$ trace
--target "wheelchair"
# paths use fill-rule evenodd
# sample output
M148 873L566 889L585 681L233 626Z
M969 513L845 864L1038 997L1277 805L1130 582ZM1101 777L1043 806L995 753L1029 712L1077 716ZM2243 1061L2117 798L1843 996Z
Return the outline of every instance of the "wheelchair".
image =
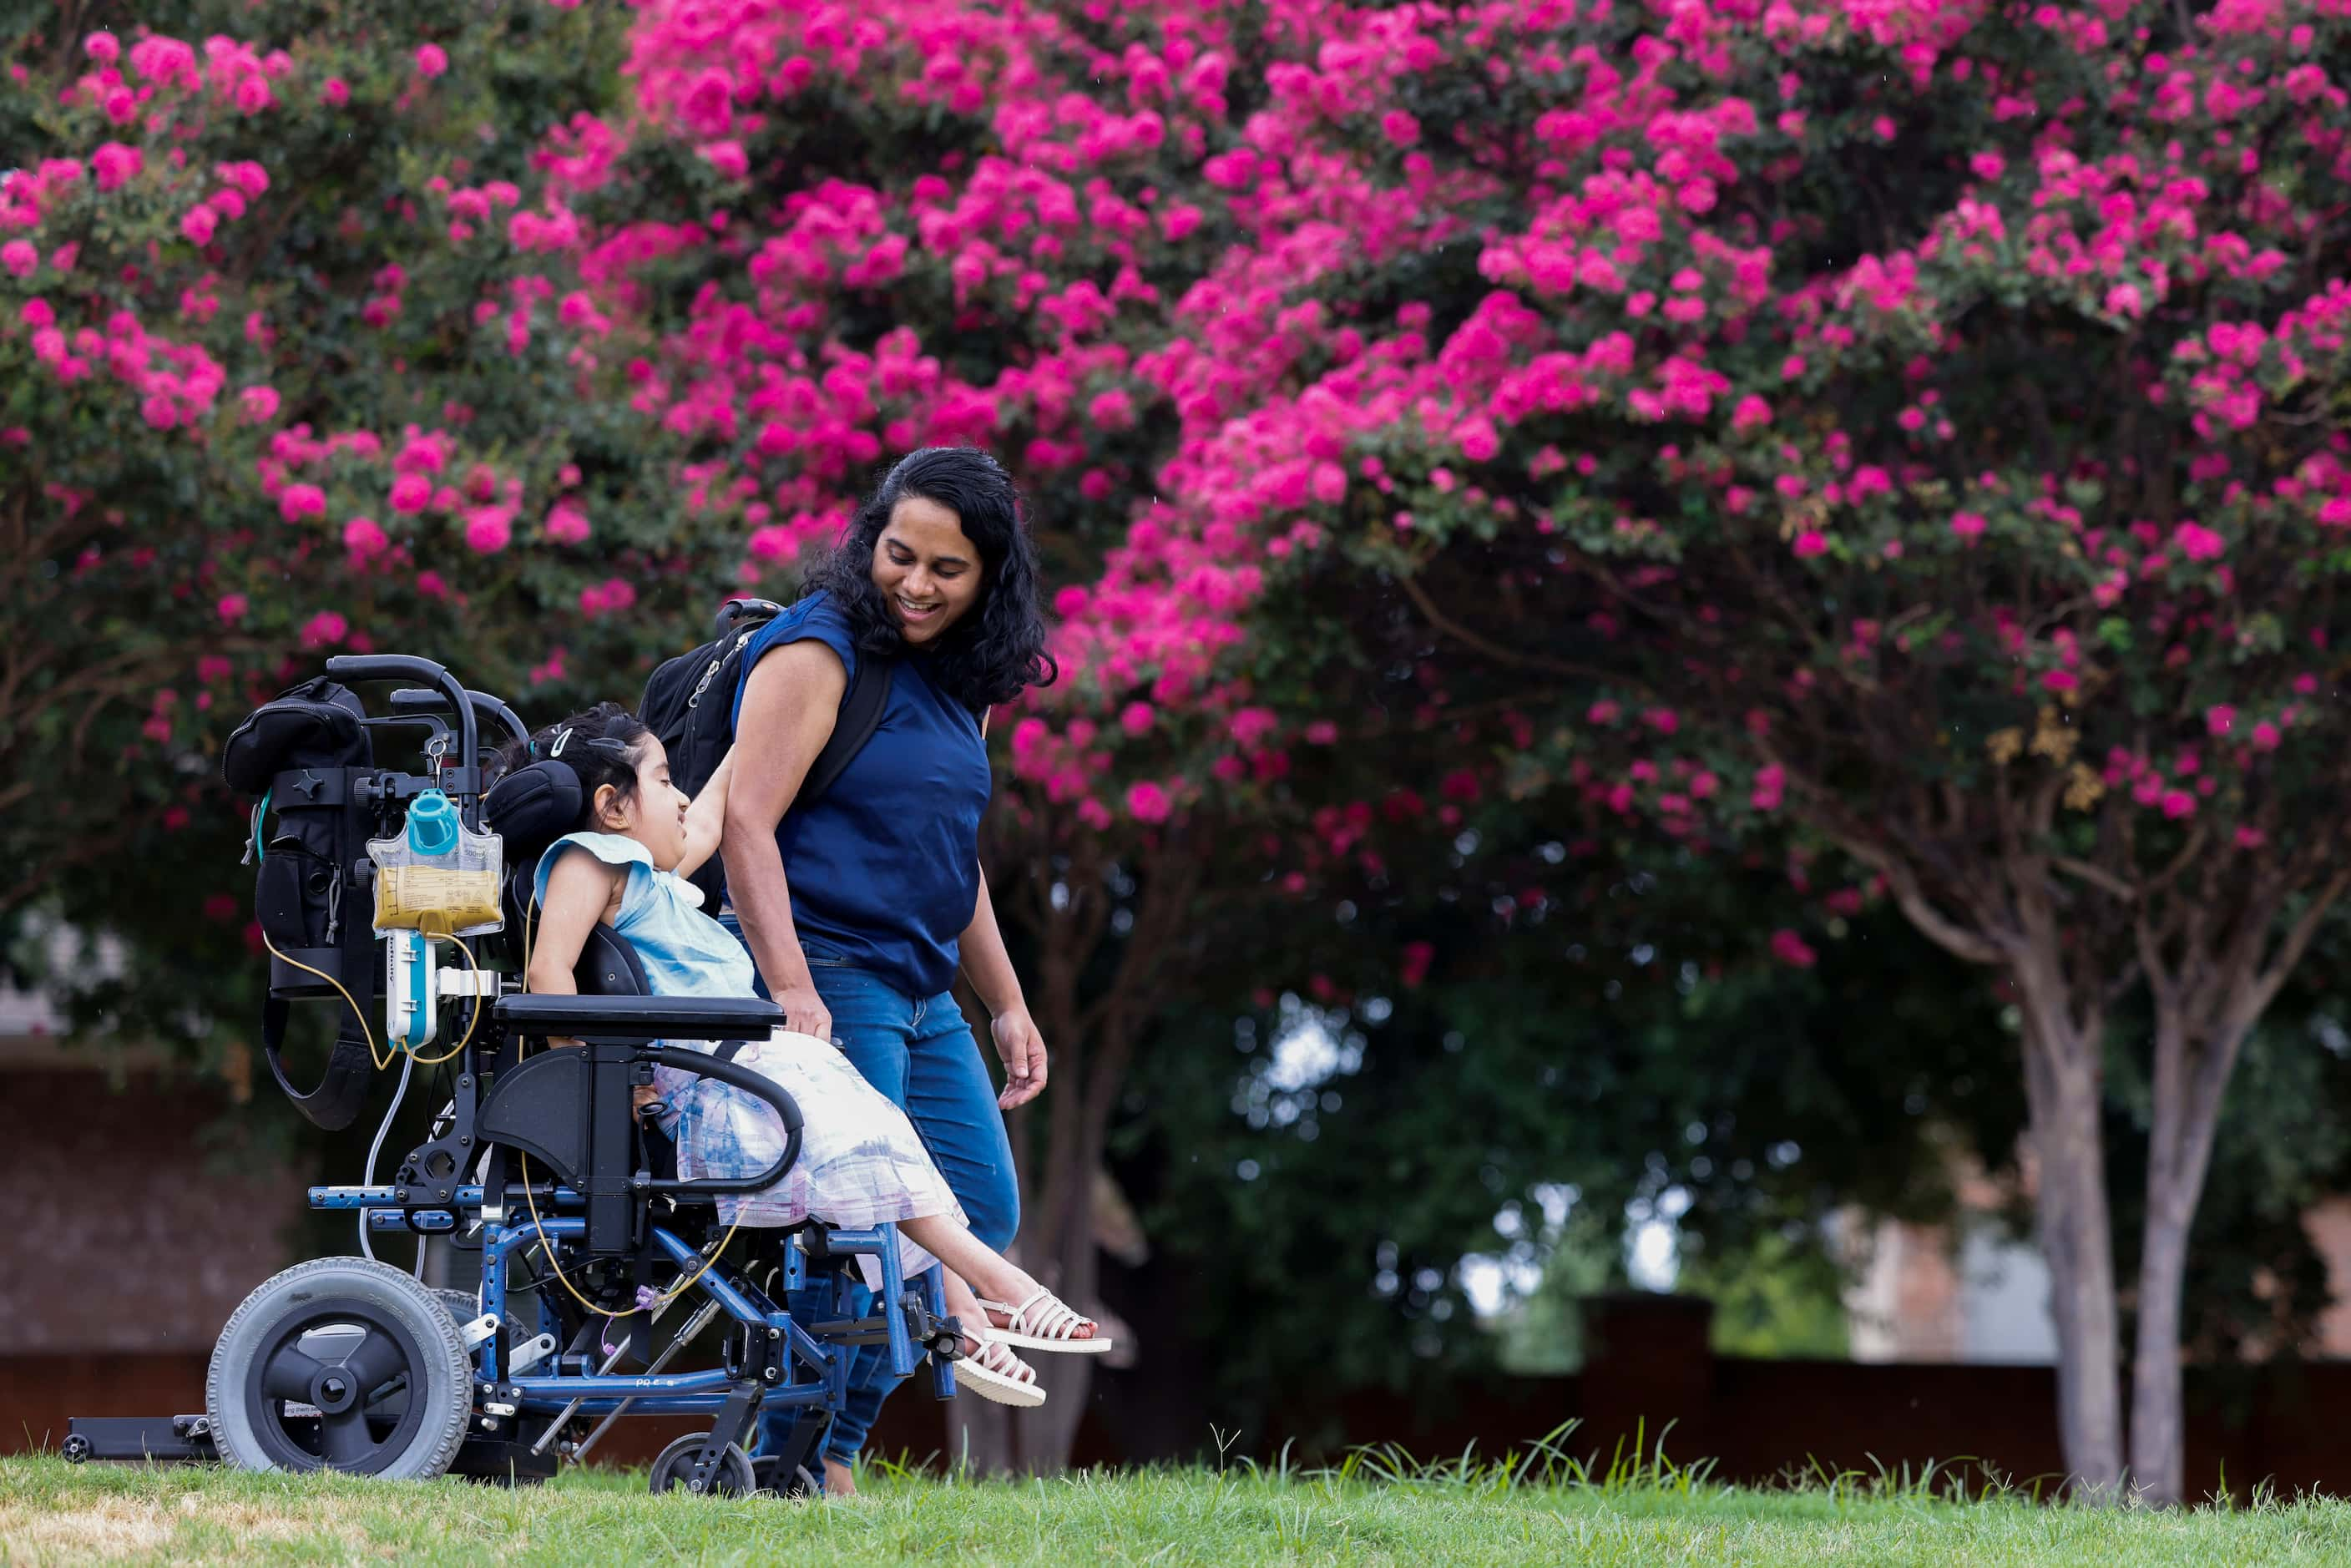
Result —
M423 1479L445 1473L528 1482L584 1458L624 1416L709 1416L709 1428L673 1442L653 1465L651 1490L723 1495L820 1492L820 1453L857 1346L876 1345L901 1379L928 1364L934 1396L952 1398L961 1326L946 1314L939 1267L904 1278L894 1226L733 1229L718 1223L716 1199L768 1188L798 1159L802 1117L787 1092L731 1059L726 1043L765 1037L782 1011L765 999L653 997L632 946L600 924L578 962L576 996L524 991L537 856L574 823L560 763L533 762L538 788L512 784L496 802L486 728L529 744L514 709L423 657L365 653L329 658L324 674L253 716L239 737L301 691L317 697L306 747L262 737L244 751L263 800L255 815L260 915L272 965L263 1037L273 1074L308 1117L329 1129L351 1124L379 1067L370 1018L380 1006L387 1051L447 1073L448 1103L385 1181L355 1185L310 1187L312 1208L350 1214L370 1238L417 1239L414 1270L359 1256L296 1264L256 1288L228 1319L211 1356L204 1413L162 1418L72 1418L63 1453L68 1459L219 1459L241 1468ZM414 804L435 791L471 832L493 831L502 846L498 926L451 962L447 942L374 930L360 902L377 873L365 842L401 834ZM788 1136L773 1166L747 1178L678 1179L674 1150L631 1103L658 1065L729 1083L772 1105ZM290 1006L325 1001L342 1011L333 1058L316 1089L298 1089L279 1051ZM481 1256L478 1293L432 1289L421 1279L425 1238ZM423 731L421 771L376 766L376 739ZM753 1461L747 1438L763 1412L792 1411L782 1450ZM850 1315L850 1270L863 1258L881 1281L864 1315ZM671 1363L720 1323L716 1365L681 1371ZM395 685L386 713L371 714L339 683ZM281 830L265 844L262 825L274 805ZM661 1042L710 1042L709 1053Z

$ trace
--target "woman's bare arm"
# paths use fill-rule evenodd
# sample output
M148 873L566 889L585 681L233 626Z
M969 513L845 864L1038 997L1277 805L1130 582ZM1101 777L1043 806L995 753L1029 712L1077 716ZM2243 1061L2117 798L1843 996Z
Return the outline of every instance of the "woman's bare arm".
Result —
M834 727L848 676L839 655L820 642L801 641L776 649L761 659L747 679L737 724L736 765L725 799L721 848L731 903L758 970L785 1015L785 1028L831 1040L831 1016L818 996L792 922L789 891L775 831Z
M1048 1079L1047 1050L1030 1015L998 927L983 867L974 917L959 939L963 970L991 1019L991 1034L1007 1072L1007 1085L999 1096L998 1106L1008 1110L1029 1102L1043 1092Z

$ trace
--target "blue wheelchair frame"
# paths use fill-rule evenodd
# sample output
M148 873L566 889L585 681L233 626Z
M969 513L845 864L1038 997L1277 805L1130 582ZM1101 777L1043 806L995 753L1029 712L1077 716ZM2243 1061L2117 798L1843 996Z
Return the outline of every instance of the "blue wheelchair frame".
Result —
M845 1401L852 1349L882 1345L891 1373L909 1378L927 1354L935 1397L953 1397L956 1323L946 1316L942 1270L935 1264L908 1286L894 1224L835 1230L812 1221L783 1236L781 1303L724 1256L726 1230L707 1255L656 1215L661 1199L691 1204L760 1190L783 1177L801 1146L799 1109L778 1087L728 1057L668 1047L664 1040L727 1041L776 1025L781 1009L754 998L650 997L626 944L599 926L582 960L611 983L571 996L528 995L512 976L486 970L463 992L495 1027L468 1034L452 1062L456 1086L447 1116L403 1159L393 1183L309 1187L313 1210L355 1212L371 1236L480 1237L480 1316L459 1325L473 1367L471 1406L454 1471L513 1479L551 1473L558 1457L582 1458L622 1416L711 1415L714 1424L667 1477L657 1464L653 1486L716 1490L763 1407L799 1410L777 1481L782 1490L812 1484L817 1442ZM524 740L528 733L507 704L465 688L439 664L402 654L330 657L326 674L337 681L413 681L428 687L394 692L390 717L362 719L367 727L430 728L423 776L371 765L326 782L386 824L424 789L443 789L476 830L488 781L477 738L477 711ZM789 1134L786 1150L768 1169L749 1179L657 1180L646 1169L628 1091L658 1063L732 1083L777 1107ZM642 1285L652 1269L674 1267L683 1280L659 1305L693 1301L685 1326L657 1354L632 1333L617 1349L556 1291L582 1294L557 1254L571 1251L574 1270L603 1263L605 1315L629 1319L620 1268ZM68 1459L219 1458L207 1416L74 1419L63 1451ZM559 1282L538 1278L537 1322L526 1333L509 1321L509 1264L535 1245ZM320 998L305 976L336 968L335 955L318 949L307 963L272 957L272 997ZM874 1257L883 1285L870 1316L844 1315L845 1267L861 1254ZM669 1359L722 1315L728 1324L720 1367L665 1373ZM523 1055L520 1041L553 1034L580 1039L584 1050ZM602 1418L583 1441L557 1448L575 1420ZM308 768L277 778L288 791L321 787ZM516 1350L551 1334L553 1345L515 1370ZM643 1373L613 1372L633 1345L648 1359ZM507 1156L526 1155L521 1182L507 1180ZM486 1173L465 1181L461 1173L486 1155ZM373 997L381 1000L386 977L379 963Z
M736 1322L767 1333L789 1347L776 1385L763 1391L761 1406L838 1408L846 1393L847 1359L838 1350L879 1332L893 1375L912 1377L921 1358L903 1312L883 1312L878 1330L857 1331L848 1323L820 1323L833 1332L820 1338L720 1259L690 1286ZM724 1367L684 1374L611 1375L601 1372L500 1376L498 1348L507 1336L493 1333L475 1354L480 1381L522 1413L561 1416L701 1414L723 1409L729 1375ZM312 1209L365 1211L371 1230L382 1235L465 1228L457 1216L484 1210L484 1188L473 1185L455 1189L451 1210L413 1210L390 1186L324 1186L308 1189ZM483 1311L507 1322L505 1261L514 1250L546 1238L582 1237L581 1194L559 1184L552 1188L553 1214L517 1227L483 1219ZM894 1224L884 1222L869 1228L823 1230L823 1249L830 1258L874 1255L883 1279L879 1301L900 1301L905 1291ZM784 1286L787 1300L810 1300L811 1260L797 1236L787 1245ZM701 1268L704 1255L664 1226L651 1227L651 1241L683 1272ZM935 1265L916 1277L924 1308L933 1318L946 1318L941 1270ZM940 1400L954 1396L951 1364L935 1358L933 1392ZM542 1326L560 1326L542 1300Z

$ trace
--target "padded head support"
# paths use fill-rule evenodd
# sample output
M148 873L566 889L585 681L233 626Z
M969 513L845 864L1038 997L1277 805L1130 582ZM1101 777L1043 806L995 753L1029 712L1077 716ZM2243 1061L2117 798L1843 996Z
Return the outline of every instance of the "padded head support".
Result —
M579 824L584 794L579 775L568 762L549 758L513 770L498 781L485 797L484 807L487 826L505 839L508 862L517 865L535 863L537 853Z

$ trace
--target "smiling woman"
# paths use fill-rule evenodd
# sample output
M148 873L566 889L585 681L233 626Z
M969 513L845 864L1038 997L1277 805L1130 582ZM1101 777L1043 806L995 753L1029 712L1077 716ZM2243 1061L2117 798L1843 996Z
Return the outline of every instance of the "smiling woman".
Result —
M1011 479L990 455L971 448L920 449L898 462L859 512L837 550L811 574L810 593L746 644L735 709L736 766L726 794L724 848L730 918L790 1029L838 1041L858 1072L909 1114L980 1239L1001 1251L1018 1228L1018 1191L1001 1111L1031 1100L1046 1086L1046 1056L1000 936L977 862L977 829L993 784L983 732L987 709L1051 678L1033 555ZM878 727L828 789L803 802L800 785L828 741L862 661L886 661L892 675ZM828 1441L828 1491L849 1490L847 1469L892 1385L877 1352L861 1352L851 1374L852 1395ZM959 967L987 1010L1007 1083L999 1094L950 988ZM997 1329L1019 1332L1009 1312L991 1314Z
M901 634L911 646L932 644L962 617L980 593L983 580L977 553L955 511L930 497L910 495L897 505L875 548L870 578L898 622Z

